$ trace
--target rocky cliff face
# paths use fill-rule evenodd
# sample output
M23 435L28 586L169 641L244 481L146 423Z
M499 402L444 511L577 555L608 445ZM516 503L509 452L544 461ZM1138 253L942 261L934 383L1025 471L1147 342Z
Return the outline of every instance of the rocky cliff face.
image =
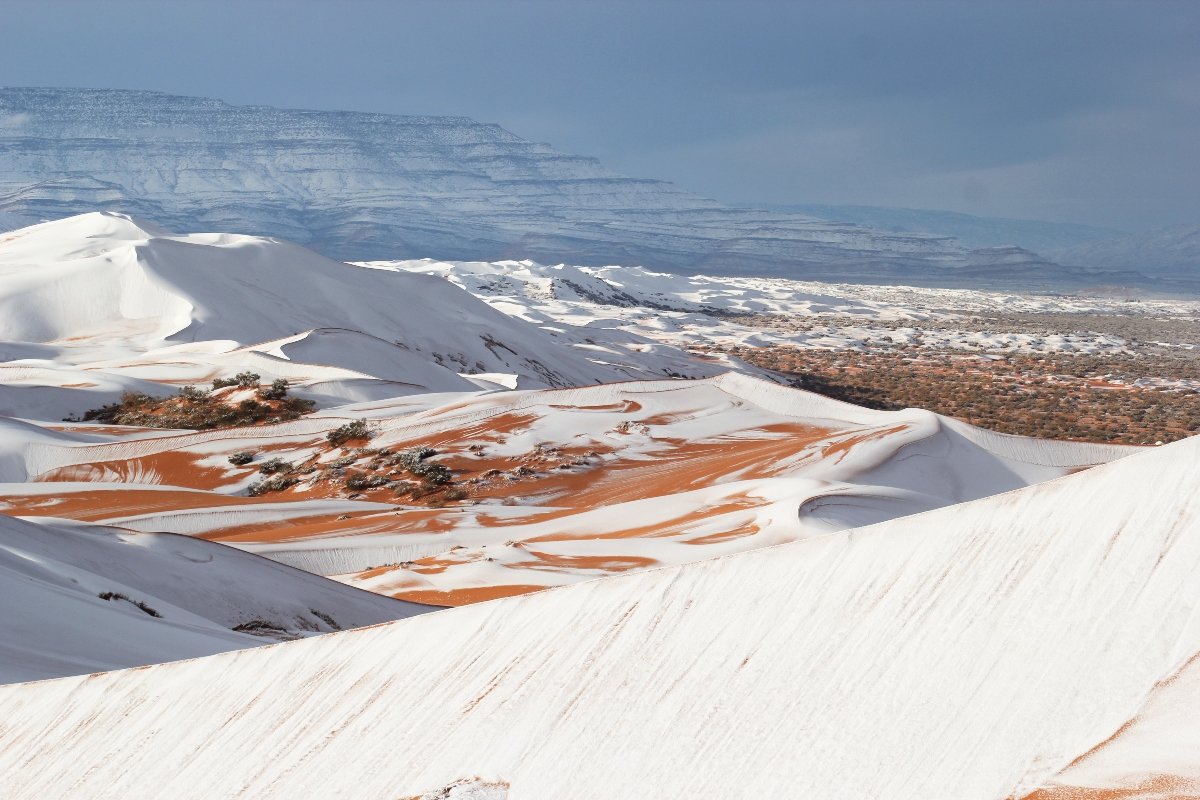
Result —
M430 256L454 259L534 258L545 262L642 265L681 271L741 272L836 277L917 274L961 263L961 250L950 237L887 232L784 212L727 208L662 181L629 178L612 172L593 159L564 154L544 144L528 142L499 127L460 117L428 117L277 109L147 92L56 89L0 89L0 221L25 223L93 210L120 210L179 230L216 229L285 237L341 259L391 259Z

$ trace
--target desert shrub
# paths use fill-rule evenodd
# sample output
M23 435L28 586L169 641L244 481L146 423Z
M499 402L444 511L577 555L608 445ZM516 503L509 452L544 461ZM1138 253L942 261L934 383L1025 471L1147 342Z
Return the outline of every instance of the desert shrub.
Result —
M441 464L426 460L437 454L434 449L424 446L419 446L402 451L391 458L391 463L399 465L428 484L437 485L443 485L451 482L452 474L448 468Z
M298 479L294 477L286 475L275 475L265 480L253 483L248 488L248 492L250 496L258 496L269 492L282 491L298 483Z
M277 623L266 620L258 619L252 619L246 622L233 626L232 630L236 632L245 633L253 635L264 636L269 638L279 636L288 632Z
M310 609L310 613L311 613L322 621L332 629L340 631L342 628L334 619L331 615L327 614L315 609Z
M294 397L287 397L281 403L280 408L285 414L290 415L286 418L293 419L301 415L312 412L316 407L315 401Z
M246 399L239 402L237 406L238 410L244 414L253 415L265 411L269 411L270 407L261 403L253 399Z
M254 460L254 453L246 451L242 451L234 454L228 457L228 462L233 465L240 466L248 464Z
M277 457L274 457L260 464L259 471L264 474L275 474L287 472L293 468L292 464Z
M267 400L282 400L287 396L289 384L286 379L280 378L275 380L266 388L260 388L258 392L258 397Z
M259 374L247 371L243 371L230 378L222 378L214 379L212 383L214 389L218 389L233 386L237 386L241 388L253 388L258 386L261 379Z
M450 483L452 479L452 474L448 468L441 464L425 462L421 464L416 468L411 468L409 471L418 476L427 483L435 485L441 485Z
M161 428L178 428L200 430L235 427L292 420L312 411L316 407L312 401L292 397L264 402L248 398L233 407L205 391L192 387L185 387L176 396L156 397L138 392L127 392L118 402L85 412L82 420L114 424Z
M387 478L383 476L375 476L355 475L346 479L345 485L348 489L359 490L384 487L392 482Z
M190 403L199 403L207 401L209 397L208 391L198 387L189 385L182 388L179 392L179 396L186 401Z
M99 598L107 601L122 600L130 603L145 613L153 617L160 618L162 615L154 609L143 602L134 600L122 593L108 591L97 594Z
M429 483L421 483L417 484L410 484L411 487L407 493L411 499L416 500L429 497L441 491L441 486Z
M334 429L327 434L327 439L333 447L340 446L349 441L371 438L372 433L366 421L359 419L351 422Z
M427 459L437 454L437 451L432 448L425 446L419 446L404 450L396 454L392 459L392 463L400 465L410 470L418 466Z

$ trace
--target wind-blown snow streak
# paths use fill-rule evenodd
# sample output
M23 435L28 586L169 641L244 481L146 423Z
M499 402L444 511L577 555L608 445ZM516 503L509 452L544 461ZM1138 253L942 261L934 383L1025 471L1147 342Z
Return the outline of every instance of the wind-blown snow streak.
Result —
M617 577L293 643L150 668L0 688L0 766L9 796L337 797L392 798L415 795L474 776L509 784L508 798L794 797L995 800L1028 794L1122 729L1200 649L1200 440L1187 440L1069 477L977 502L784 546ZM1108 775L1145 775L1135 750ZM1200 713L1174 721L1193 732ZM1169 771L1180 765L1159 758L1152 768Z

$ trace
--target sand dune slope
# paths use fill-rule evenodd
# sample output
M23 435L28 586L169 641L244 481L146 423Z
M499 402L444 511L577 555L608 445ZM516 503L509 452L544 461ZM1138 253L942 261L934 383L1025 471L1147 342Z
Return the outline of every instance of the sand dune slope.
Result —
M995 799L1030 795L1105 741L1111 748L1200 650L1200 440L1188 440L1040 485L950 508L768 549L605 579L318 638L144 669L0 688L0 771L9 797L313 797L404 798L478 778L480 796L514 798L818 797ZM1126 749L1102 774L1104 792L1076 796L1120 797L1121 782L1176 787L1174 797L1196 793L1195 765L1168 758L1141 761L1146 746ZM1159 717L1159 734L1194 736L1200 713Z
M0 682L25 681L127 667L204 655L412 616L426 609L357 590L217 544L170 534L139 533L64 521L35 523L0 515L0 675Z
M447 395L416 407L410 399L359 404L279 425L188 433L129 429L107 434L85 425L61 432L18 420L0 424L0 493L8 513L71 518L145 531L170 531L221 541L358 587L421 603L456 605L636 569L693 561L855 527L1012 490L1127 455L1138 448L1036 440L995 434L920 410L872 411L733 373L709 380L634 382L571 389ZM415 447L432 448L431 462L450 470L456 495L408 493L414 476L388 456ZM245 497L269 456L294 464L295 484L281 491ZM355 417L370 419L377 432L370 441L331 447L324 434ZM236 467L227 458L238 451L255 452L255 461Z
M582 332L569 335L565 327L547 331L495 309L442 277L342 263L283 240L223 233L174 234L119 214L96 212L28 227L0 236L0 358L20 361L26 384L56 387L82 382L77 369L61 380L29 372L73 366L100 374L97 390L143 389L129 383L130 376L176 384L208 381L219 373L247 368L308 381L355 376L388 381L393 396L414 391L475 390L461 374L504 375L523 387L574 386L686 370L686 374L714 374L715 368L672 348L655 345L627 334L604 343ZM9 392L0 394L0 411L36 415L39 409ZM288 361L310 365L299 372Z

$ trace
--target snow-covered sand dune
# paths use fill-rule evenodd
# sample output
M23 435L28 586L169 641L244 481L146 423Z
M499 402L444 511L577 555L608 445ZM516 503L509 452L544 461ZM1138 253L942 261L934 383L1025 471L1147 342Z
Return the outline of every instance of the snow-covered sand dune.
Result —
M0 682L5 683L79 674L193 657L402 618L428 609L355 590L233 549L196 539L169 534L132 532L63 520L26 521L0 515L0 662Z
M1199 557L1193 507L1181 492L1194 478L1195 446L1172 446L1090 471L1138 449L998 435L918 409L871 411L773 383L736 361L688 354L690 336L741 335L718 311L833 314L898 324L948 314L847 290L511 263L341 264L278 240L220 234L175 235L115 214L89 214L0 236L0 538L0 681L31 680L203 655L196 661L0 689L0 786L5 797L112 796L581 797L1003 797L1078 785L1184 785L1190 729L1181 708L1197 708L1191 589L1180 577ZM61 421L132 391L159 395L245 370L284 380L321 409L291 421L196 432ZM1136 516L1119 493L1165 491L1164 500ZM450 483L421 485L406 458L415 452ZM430 609L426 604L476 606L352 632ZM370 430L334 445L328 434L360 419ZM256 397L253 387L215 394L232 405ZM277 467L290 482L269 491L259 483ZM258 643L303 640L235 654ZM654 339L630 326L653 321Z
M735 374L699 381L632 382L570 389L446 395L422 407L409 399L361 404L278 425L189 433L114 435L82 425L60 432L27 422L7 422L0 499L12 514L66 517L146 531L171 531L216 540L372 591L424 603L453 605L621 572L696 560L850 528L1011 490L1127 455L1137 448L1028 439L992 433L917 409L895 412L873 411ZM414 477L386 456L421 446L437 451L430 461L450 470L459 500L432 504L392 491ZM244 497L267 455L294 464L292 487L256 497ZM326 432L355 418L370 419L376 431L370 442L334 447L325 440ZM230 465L228 456L246 451L260 455L244 466Z
M1200 645L1200 440L1191 439L1029 488L945 509L776 547L594 581L312 639L149 668L0 688L0 769L7 797L415 797L454 785L487 798L803 797L986 800L1196 796L1200 791L1200 762L1194 758L1200 712L1196 659Z
M5 359L0 413L57 420L68 402L99 406L126 391L147 391L147 382L200 383L244 369L306 385L316 397L329 396L342 402L433 391L477 391L471 375L522 387L569 386L670 374L713 375L724 367L626 333L599 339L584 332L542 329L498 311L439 277L344 264L281 240L226 234L176 235L118 214L93 213L33 226L0 236L0 356ZM375 381L377 391L346 389L346 383Z

